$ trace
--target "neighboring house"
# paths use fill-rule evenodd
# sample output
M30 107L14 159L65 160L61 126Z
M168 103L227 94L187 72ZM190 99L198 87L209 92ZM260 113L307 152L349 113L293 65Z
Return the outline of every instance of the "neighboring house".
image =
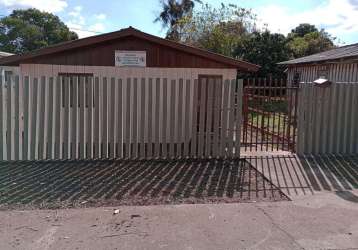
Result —
M246 62L185 45L144 33L131 27L118 31L86 38L63 43L34 51L26 54L0 58L0 65L10 67L21 74L34 76L47 75L55 76L63 74L68 75L110 76L133 77L149 77L197 79L202 75L207 78L212 76L214 78L220 77L224 79L235 79L238 72L243 73L257 72L259 66Z
M309 56L295 59L293 60L282 62L279 64L287 65L288 69L287 68L288 83L294 85L303 82L312 82L320 78L333 82L358 82L358 43L337 48L327 51Z

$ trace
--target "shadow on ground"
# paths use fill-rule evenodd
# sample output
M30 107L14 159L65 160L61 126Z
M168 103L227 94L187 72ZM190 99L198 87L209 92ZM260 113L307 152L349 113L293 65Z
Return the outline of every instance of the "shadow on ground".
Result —
M313 194L314 192L327 191L335 191L343 197L345 193L342 191L350 191L358 189L358 156L329 155L319 156L307 156L285 155L283 156L274 156L248 157L247 160L251 164L271 182L278 187L289 196L301 194Z
M173 160L169 161L157 160L110 160L68 161L38 161L4 162L0 163L0 208L30 208L34 207L47 208L82 206L117 205L138 205L161 204L194 203L230 202L244 202L268 200L272 201L289 200L283 193L245 160L230 161L218 160Z

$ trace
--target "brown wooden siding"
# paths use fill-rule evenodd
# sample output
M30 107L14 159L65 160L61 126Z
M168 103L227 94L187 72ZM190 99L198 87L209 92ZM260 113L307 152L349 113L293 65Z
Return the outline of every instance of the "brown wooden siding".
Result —
M69 65L105 66L114 66L114 58L115 50L145 50L147 53L147 67L187 68L235 68L234 66L226 64L181 51L135 37L127 37L108 42L85 47L78 49L66 51L49 55L32 58L24 61L23 63L40 64Z

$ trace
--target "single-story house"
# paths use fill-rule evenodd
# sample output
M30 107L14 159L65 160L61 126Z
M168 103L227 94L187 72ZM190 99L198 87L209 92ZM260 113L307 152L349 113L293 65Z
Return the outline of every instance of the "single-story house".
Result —
M151 35L130 27L118 31L66 42L51 46L28 53L20 55L16 55L0 58L0 67L6 67L6 70L12 69L16 73L23 75L39 76L48 75L54 76L64 74L76 75L103 76L142 77L149 77L198 79L200 75L218 77L225 79L235 79L238 73L246 73L255 72L260 68L257 65L228 57Z
M326 79L331 82L358 82L358 43L332 49L324 52L288 61L282 62L279 64L287 65L287 75L289 84L297 85L299 83L312 82L318 79Z

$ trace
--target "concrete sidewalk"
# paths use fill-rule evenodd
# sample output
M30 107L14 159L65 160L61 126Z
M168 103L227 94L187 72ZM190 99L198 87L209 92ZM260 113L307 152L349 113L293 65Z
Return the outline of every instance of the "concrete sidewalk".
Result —
M236 249L358 249L358 195L357 191L336 193L332 192L324 192L314 195L297 197L294 201L290 202L221 204L215 205L188 205L133 207L119 207L120 213L113 215L114 208L102 208L59 210L8 211L0 212L0 249L147 249L203 249L207 250Z

